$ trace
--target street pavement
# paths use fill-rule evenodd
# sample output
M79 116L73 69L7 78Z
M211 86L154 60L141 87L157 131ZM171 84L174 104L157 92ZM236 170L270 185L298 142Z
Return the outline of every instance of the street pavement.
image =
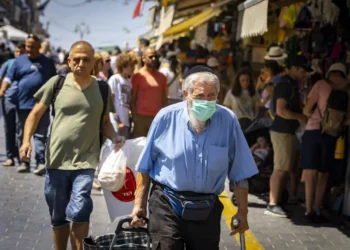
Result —
M25 250L42 250L53 249L50 222L48 210L43 193L44 178L36 176L32 173L26 174L18 174L15 167L8 168L0 167L0 250L16 249ZM301 206L290 206L291 217L287 219L269 217L264 215L265 199L253 196L249 196L250 207L249 220L251 231L246 233L247 249L289 249L293 250L302 249L308 250L319 249L337 250L342 249L346 250L350 249L350 231L337 226L340 222L335 219L330 224L317 227L309 225L303 221L302 216L305 209ZM94 210L92 215L90 233L95 236L114 232L117 221L111 224L103 196L100 192L93 191ZM237 238L229 236L229 231L226 223L236 210L228 198L230 194L228 190L220 198L225 205L222 221L220 250L240 249ZM3 120L0 116L0 163L5 159Z

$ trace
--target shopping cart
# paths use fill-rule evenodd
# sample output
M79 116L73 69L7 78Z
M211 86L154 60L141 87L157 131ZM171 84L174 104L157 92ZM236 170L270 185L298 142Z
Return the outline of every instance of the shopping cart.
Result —
M108 234L95 237L89 237L85 238L83 242L84 250L118 250L122 249L135 250L150 250L151 248L150 237L148 231L148 221L149 220L145 219L147 226L144 228L125 228L123 227L125 223L130 223L133 219L130 217L123 217L119 222L116 229L114 234Z

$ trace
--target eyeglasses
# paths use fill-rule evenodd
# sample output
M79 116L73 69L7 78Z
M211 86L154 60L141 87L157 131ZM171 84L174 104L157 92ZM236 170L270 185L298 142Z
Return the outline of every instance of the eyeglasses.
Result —
M28 39L32 39L37 42L40 42L41 41L38 35L33 34L29 34L27 38Z
M105 63L110 63L111 61L111 59L107 59L106 61L105 59Z

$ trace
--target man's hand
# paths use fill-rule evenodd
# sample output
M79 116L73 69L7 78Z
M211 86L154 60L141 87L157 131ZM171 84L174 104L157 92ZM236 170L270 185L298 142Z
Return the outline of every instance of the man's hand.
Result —
M0 98L3 98L5 94L6 93L0 90Z
M32 149L31 144L29 143L23 143L23 144L20 149L20 157L21 161L28 162L30 162L31 155Z
M125 138L122 136L116 134L112 141L113 142L115 151L118 151L124 146L125 142Z
M243 233L249 229L247 218L247 213L243 213L239 212L234 216L232 217L231 224L231 231L230 235L235 235L237 233ZM236 228L233 224L233 222L236 218L239 222L239 224Z
M146 209L144 209L139 206L135 206L131 214L132 220L130 224L132 227L136 228L145 226L146 223L144 219L142 219L147 217Z

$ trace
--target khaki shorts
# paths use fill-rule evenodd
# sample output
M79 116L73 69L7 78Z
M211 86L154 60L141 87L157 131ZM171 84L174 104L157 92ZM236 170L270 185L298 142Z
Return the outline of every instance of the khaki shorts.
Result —
M273 145L274 155L274 168L275 170L284 171L286 172L292 170L296 165L295 156L296 158L296 148L297 140L295 135L293 134L281 133L271 131L271 140Z

